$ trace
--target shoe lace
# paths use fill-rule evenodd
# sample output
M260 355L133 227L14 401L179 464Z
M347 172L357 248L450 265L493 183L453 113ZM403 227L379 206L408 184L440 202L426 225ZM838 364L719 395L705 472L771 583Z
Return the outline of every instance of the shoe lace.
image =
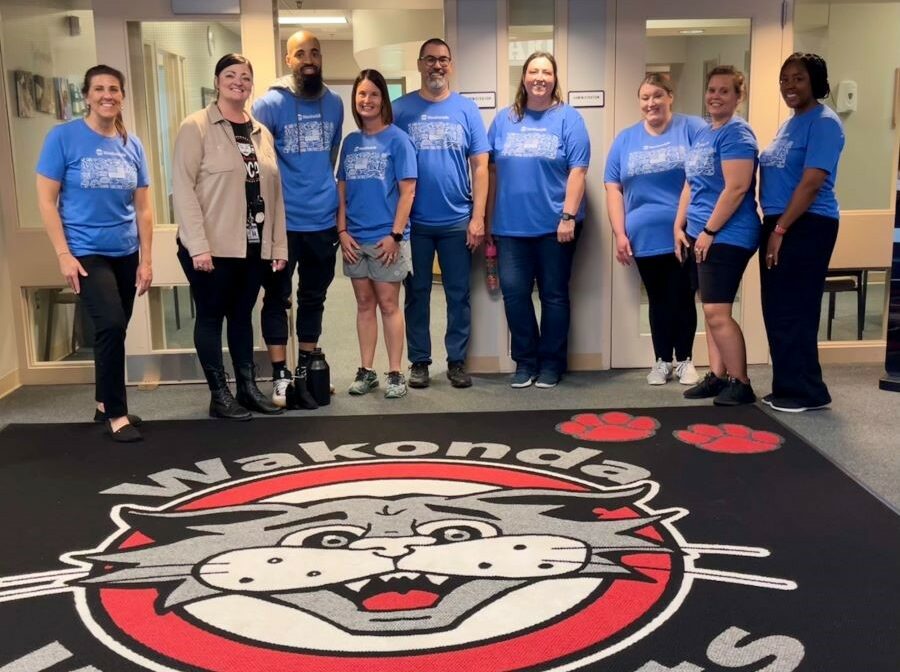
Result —
M355 382L361 382L365 380L368 374L368 370L363 367L359 367L356 374L355 378Z
M388 372L387 375L388 385L395 385L399 386L402 382L401 375L399 372Z

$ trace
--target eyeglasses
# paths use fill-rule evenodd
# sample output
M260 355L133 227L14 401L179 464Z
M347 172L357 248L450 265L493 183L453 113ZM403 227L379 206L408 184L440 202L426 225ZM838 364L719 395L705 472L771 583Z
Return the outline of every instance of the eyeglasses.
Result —
M442 68L448 66L451 62L451 58L446 56L439 57L429 56L425 56L418 59L424 62L427 66L432 67L438 63Z

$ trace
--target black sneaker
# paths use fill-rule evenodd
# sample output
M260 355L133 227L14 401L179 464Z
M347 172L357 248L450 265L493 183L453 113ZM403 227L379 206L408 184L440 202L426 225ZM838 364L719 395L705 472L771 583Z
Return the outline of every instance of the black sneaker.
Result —
M773 393L770 393L763 396L760 400L762 403L771 407L775 397Z
M703 379L696 385L684 391L683 397L689 399L703 399L715 397L727 387L728 381L717 376L710 370Z
M464 362L460 361L450 361L448 364L447 376L451 383L452 387L457 388L467 388L472 386L472 380L470 375L464 370Z
M736 406L740 405L751 404L756 401L756 396L749 382L745 383L735 378L730 378L724 388L715 398L713 404L720 406Z
M831 402L823 403L805 403L790 399L773 397L767 403L773 410L790 413L799 413L814 410L820 410L828 407Z
M409 387L418 389L427 388L430 384L430 380L428 364L424 362L414 362L410 368L408 382Z

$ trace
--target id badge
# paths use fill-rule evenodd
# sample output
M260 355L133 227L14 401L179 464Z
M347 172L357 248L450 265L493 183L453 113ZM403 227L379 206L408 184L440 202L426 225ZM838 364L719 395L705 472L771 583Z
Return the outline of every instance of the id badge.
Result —
M259 230L255 222L248 218L247 223L247 239L248 243L256 244L260 243L260 239Z

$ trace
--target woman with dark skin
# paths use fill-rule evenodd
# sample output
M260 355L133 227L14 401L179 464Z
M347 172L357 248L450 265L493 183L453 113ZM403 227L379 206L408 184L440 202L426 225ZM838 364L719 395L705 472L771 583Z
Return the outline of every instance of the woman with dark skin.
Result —
M760 155L760 198L764 216L759 258L761 277L762 304L773 367L772 392L761 400L779 412L800 412L825 407L832 401L819 366L817 338L825 277L838 232L839 209L834 190L837 166L844 143L842 125L837 115L819 101L830 94L825 60L814 54L794 53L782 65L779 81L782 97L794 114L780 129L774 141Z

